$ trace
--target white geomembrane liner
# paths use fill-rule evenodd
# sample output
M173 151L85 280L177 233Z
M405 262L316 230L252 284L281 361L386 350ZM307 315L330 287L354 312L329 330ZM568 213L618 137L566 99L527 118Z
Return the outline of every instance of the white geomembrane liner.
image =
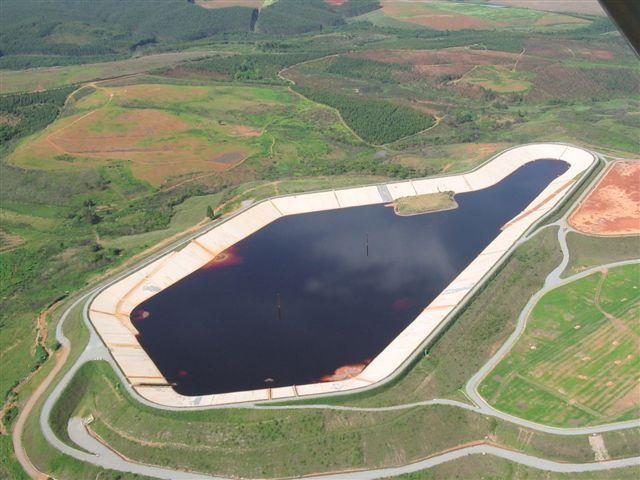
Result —
M556 159L566 161L571 166L565 173L553 181L518 215L504 226L500 234L357 376L348 380L189 397L179 394L169 386L156 366L137 341L135 329L128 318L132 311L139 304L207 264L218 254L282 216L334 209L385 203L376 185L278 197L253 205L193 240L178 252L172 252L105 288L92 302L89 309L90 320L126 377L141 396L154 403L174 407L201 407L297 397L358 389L383 380L393 374L485 277L529 227L551 210L571 189L577 176L590 168L596 160L594 154L580 148L559 144L533 144L513 148L499 154L480 167L469 173L389 183L386 187L394 200L401 197L448 191L460 193L487 188L499 182L525 164L538 159Z

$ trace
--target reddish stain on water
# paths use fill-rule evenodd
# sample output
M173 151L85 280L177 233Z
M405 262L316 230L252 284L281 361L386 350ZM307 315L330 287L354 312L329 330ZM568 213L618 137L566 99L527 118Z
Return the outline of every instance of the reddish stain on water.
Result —
M408 309L412 307L414 303L410 298L406 297L402 297L395 300L392 305L392 308L397 311L403 311Z
M363 362L355 364L350 364L339 367L335 370L332 374L321 377L320 381L324 382L328 382L344 380L355 377L364 370L364 369L371 361L371 359L365 359Z
M236 265L241 264L243 260L241 256L237 255L234 247L231 247L224 251L219 254L202 268L206 270L222 267Z
M150 315L150 312L147 311L142 309L136 309L131 313L130 318L133 322L140 321L147 319Z

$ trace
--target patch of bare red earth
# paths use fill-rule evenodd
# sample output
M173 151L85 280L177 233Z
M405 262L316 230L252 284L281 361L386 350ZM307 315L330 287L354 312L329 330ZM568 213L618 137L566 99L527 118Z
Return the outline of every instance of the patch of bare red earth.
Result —
M639 234L640 230L640 162L626 161L618 161L610 169L594 189L571 215L568 221L573 228L584 233L609 236Z
M354 53L348 56L364 58L381 62L408 64L412 65L412 70L408 72L403 72L398 75L406 80L417 79L428 77L438 78L443 75L451 75L457 79L476 66L487 65L499 65L512 66L519 54L504 52L475 50L459 47L455 47L436 51L428 50L378 50Z
M479 18L462 14L450 12L442 12L436 9L427 8L423 5L404 2L384 1L382 7L384 13L399 20L439 30L454 30L495 27L505 25L501 23L484 20Z

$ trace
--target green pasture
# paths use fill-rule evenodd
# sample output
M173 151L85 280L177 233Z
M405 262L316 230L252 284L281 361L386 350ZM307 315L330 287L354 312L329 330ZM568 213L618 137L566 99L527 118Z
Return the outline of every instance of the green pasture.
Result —
M637 265L629 265L591 275L553 290L541 299L530 314L525 331L510 352L487 376L479 388L480 393L496 408L538 422L560 426L574 426L607 422L637 417L639 404L637 390L640 359L637 354L640 338L637 321L640 292L638 285L640 269Z

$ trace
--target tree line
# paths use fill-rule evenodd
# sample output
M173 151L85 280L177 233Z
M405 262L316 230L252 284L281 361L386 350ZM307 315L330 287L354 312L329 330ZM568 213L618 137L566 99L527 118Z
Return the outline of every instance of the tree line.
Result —
M315 31L319 31L329 27L345 25L345 18L362 14L380 7L378 0L350 0L341 5L331 5L323 0L278 0L260 11L255 27L256 32L271 34L285 35L298 34Z
M76 88L74 85L61 88L40 92L11 94L0 96L0 134L0 142L4 144L10 141L33 133L43 128L56 119L69 94Z
M44 2L37 0L3 0L0 27L3 33L0 39L0 52L2 56L30 54L73 57L110 55L128 53L142 46L154 43L166 43L195 40L225 32L250 32L257 13L254 9L246 7L232 7L208 10L183 0L147 0L143 1L129 0L58 0L54 2Z

